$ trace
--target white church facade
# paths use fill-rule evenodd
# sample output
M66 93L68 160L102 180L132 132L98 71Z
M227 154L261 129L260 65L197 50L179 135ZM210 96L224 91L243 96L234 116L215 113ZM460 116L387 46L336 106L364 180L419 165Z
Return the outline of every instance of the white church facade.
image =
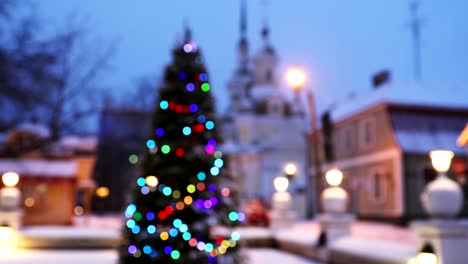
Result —
M280 91L279 80L284 75L277 71L279 58L269 39L269 28L266 22L263 26L261 32L262 44L252 57L249 53L249 44L246 34L246 10L244 2L241 8L240 31L240 38L237 48L238 61L231 78L228 82L229 98L229 106L223 116L223 130L225 142L225 152L230 153L230 166L232 173L238 180L241 190L241 198L245 202L251 199L260 198L269 201L274 191L273 182L274 178L284 175L283 169L286 164L291 163L297 165L297 172L290 184L289 190L294 198L294 206L301 217L304 213L305 165L306 145L304 115L298 102L292 102Z

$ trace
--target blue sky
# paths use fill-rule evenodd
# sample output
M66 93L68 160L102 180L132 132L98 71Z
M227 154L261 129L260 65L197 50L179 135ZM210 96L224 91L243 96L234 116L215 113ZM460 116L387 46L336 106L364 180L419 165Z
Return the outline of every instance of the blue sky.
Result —
M290 0L286 1L270 0L267 10L272 42L280 57L279 78L283 78L285 70L290 66L299 65L306 70L308 77L307 87L315 92L319 108L322 109L332 102L342 102L350 92L364 96L370 89L370 75L382 69L390 69L394 80L405 81L412 79L412 43L408 23L410 18L408 8L409 0L377 1L373 0L339 1ZM215 95L218 99L218 109L225 109L227 100L226 84L236 64L236 46L239 35L239 0L201 0L197 1L177 0L140 0L136 1L120 0L36 0L39 6L39 14L49 22L61 24L67 15L74 12L85 18L95 34L104 39L119 41L117 53L112 61L112 68L101 77L100 82L117 94L132 89L136 78L149 75L160 76L165 65L170 62L170 50L177 37L182 31L184 17L192 27L195 40L203 50ZM448 88L453 83L468 89L468 23L466 19L468 4L467 0L422 0L420 12L424 20L422 52L423 56L423 78L424 82L441 84L440 89L447 89L447 93L456 93L455 89ZM248 0L248 32L251 52L255 53L261 44L260 31L265 11L260 0ZM287 85L283 82L280 89L287 90Z

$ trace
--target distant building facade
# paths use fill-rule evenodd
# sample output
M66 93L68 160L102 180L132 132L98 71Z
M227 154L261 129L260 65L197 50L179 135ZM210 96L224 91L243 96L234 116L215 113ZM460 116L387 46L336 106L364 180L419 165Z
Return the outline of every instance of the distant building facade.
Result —
M363 218L404 221L425 216L420 200L420 196L427 183L435 178L436 174L432 167L429 155L430 150L443 149L454 151L455 155L453 162L466 164L467 160L462 148L457 145L457 138L468 119L468 103L452 103L441 97L429 102L427 97L429 92L421 87L404 87L397 93L395 85L388 85L373 91L365 101L351 101L329 112L333 122L332 139L334 161L325 161L325 151L319 154L325 169L336 167L342 170L345 176L344 186L350 193L350 210ZM405 89L421 89L420 97L413 100L405 95ZM449 175L454 176L453 170Z
M33 123L24 123L8 132L0 143L0 174L11 171L18 173L20 177L18 187L22 193L21 206L23 210L23 217L22 224L27 225L69 225L73 223L73 214L87 214L91 212L91 199L94 193L95 184L92 178L94 167L96 147L96 138L92 136L65 136L56 141L51 141L49 129L39 124Z
M284 175L283 168L289 162L295 163L299 170L290 188L293 193L304 188L305 172L305 129L303 113L297 105L293 105L280 91L277 68L279 58L269 39L270 32L268 25L264 25L261 32L262 46L251 58L249 54L249 46L246 34L246 8L243 4L241 8L240 38L237 49L238 62L228 84L229 96L229 106L222 119L224 138L226 142L225 151L230 154L230 168L239 183L241 195L244 201L255 198L263 198L269 200L274 191L273 184L274 178ZM304 210L303 201L296 203L300 212ZM302 195L298 193L294 196L298 198Z
M132 109L110 108L102 110L100 119L98 137L97 159L94 178L98 186L107 187L109 190L109 196L104 199L96 197L94 203L94 210L100 212L121 211L127 201L126 198L132 186L131 181L137 177L138 167L134 164L130 163L129 158L132 154L140 157L145 148L145 142L150 135L151 127L151 120L152 112Z

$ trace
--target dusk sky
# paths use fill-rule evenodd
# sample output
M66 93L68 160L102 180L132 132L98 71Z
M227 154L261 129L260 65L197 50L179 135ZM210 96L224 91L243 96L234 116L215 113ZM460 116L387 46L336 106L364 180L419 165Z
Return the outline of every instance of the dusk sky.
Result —
M261 0L248 0L248 34L251 54L257 52L261 44L260 32L265 12L269 20L271 41L280 58L280 66L277 73L282 82L281 90L289 89L283 80L287 67L301 65L308 74L307 86L315 91L319 108L323 109L332 102L342 102L350 92L354 92L358 95L365 95L370 89L370 75L382 69L390 69L394 81L411 81L413 74L412 40L409 25L409 0L376 1L372 0L348 1L319 1L307 0L269 1L266 12ZM239 36L239 0L164 1L160 0L141 0L137 1L111 0L92 1L88 0L41 0L39 14L47 21L55 24L62 23L67 15L74 12L86 18L94 33L105 40L119 40L118 49L112 61L112 67L99 81L117 93L134 88L134 80L142 76L161 76L164 66L170 62L170 51L177 37L181 35L185 17L193 31L193 35L204 54L215 95L218 99L218 109L225 110L227 99L226 85L236 64L236 47ZM423 81L430 83L436 83L440 89L446 89L452 84L468 88L468 19L468 2L464 0L421 0L420 14L423 19L422 44ZM457 91L448 89L448 94Z

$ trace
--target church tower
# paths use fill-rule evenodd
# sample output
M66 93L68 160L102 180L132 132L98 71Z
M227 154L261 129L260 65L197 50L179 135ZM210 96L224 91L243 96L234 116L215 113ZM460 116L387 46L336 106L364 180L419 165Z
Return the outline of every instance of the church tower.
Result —
M263 41L262 47L254 57L253 62L255 70L254 75L254 81L256 85L266 85L277 86L275 77L276 75L276 69L278 62L278 58L273 47L270 42L269 36L270 32L266 18L263 27L261 31L262 43Z
M284 165L292 162L299 168L305 168L305 138L303 134L303 116L292 110L292 105L281 92L280 85L280 74L277 68L279 59L270 39L270 29L266 14L266 4L264 22L260 27L260 45L253 55L249 54L249 43L247 39L247 19L246 0L241 0L240 15L240 38L237 45L237 59L233 73L227 84L230 96L229 107L223 116L223 132L226 146L225 153L229 153L229 160L233 178L237 179L242 193L241 201L248 202L251 198L270 197L274 191L272 183L275 177L282 174ZM305 170L298 169L292 188L304 189ZM301 193L296 193L298 216L304 208Z
M247 37L247 11L246 0L241 0L240 13L240 37L237 48L237 52L238 62L232 77L228 84L230 95L230 103L228 111L231 112L238 112L250 110L249 97L249 90L252 80L252 71L251 71L248 48L249 48Z

